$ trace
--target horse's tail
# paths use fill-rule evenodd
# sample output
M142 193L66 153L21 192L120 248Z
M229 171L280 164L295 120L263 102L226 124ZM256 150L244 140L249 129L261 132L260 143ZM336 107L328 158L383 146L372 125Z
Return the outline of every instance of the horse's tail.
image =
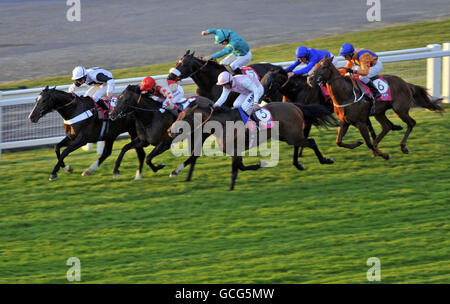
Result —
M408 83L410 89L413 96L414 105L422 107L428 109L432 111L442 112L445 110L442 106L442 98L437 98L433 100L431 95L429 95L425 88L421 86Z
M306 124L313 125L317 127L322 127L320 126L329 127L335 127L339 126L339 122L333 115L333 113L328 110L325 106L317 104L305 105L298 103L294 103L303 113Z

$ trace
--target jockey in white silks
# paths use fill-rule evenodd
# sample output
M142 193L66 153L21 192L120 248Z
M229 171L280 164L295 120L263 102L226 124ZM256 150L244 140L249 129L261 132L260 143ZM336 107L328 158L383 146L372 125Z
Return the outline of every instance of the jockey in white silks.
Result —
M96 67L89 69L87 69L81 66L76 66L72 72L72 80L74 80L74 84L73 84L68 88L68 92L74 93L75 89L85 83L90 87L83 96L88 96L92 98L99 106L107 110L108 109L101 98L106 97L111 98L115 87L115 84L112 73L104 69Z
M245 75L240 75L232 76L229 72L225 71L219 74L217 84L223 87L222 93L218 100L215 102L214 107L218 107L222 106L231 92L236 92L240 94L233 103L233 107L237 108L241 107L249 116L258 108L258 104L260 99L264 93L264 88L258 80L253 74Z

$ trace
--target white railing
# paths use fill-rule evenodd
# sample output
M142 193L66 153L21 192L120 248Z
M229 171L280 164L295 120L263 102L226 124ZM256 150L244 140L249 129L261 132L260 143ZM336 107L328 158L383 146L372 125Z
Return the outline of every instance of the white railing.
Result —
M432 44L422 48L398 50L376 53L380 56L380 60L385 63L427 59L427 88L434 97L443 97L445 102L449 103L450 95L450 43L444 43L443 45L437 44ZM0 160L2 149L9 149L54 144L62 140L63 136L57 136L23 140L6 140L2 133L2 123L7 124L1 119L9 114L3 109L8 106L28 105L34 103L36 96L41 92L43 88L34 88L29 89L10 91L0 91ZM120 79L115 81L116 84L114 93L117 94L123 91L127 85L139 83L144 77L135 77L137 78ZM192 79L188 78L181 81L181 85L189 85L193 83ZM293 63L292 61L273 63L276 65L287 66ZM165 79L167 75L152 76L158 81ZM66 90L70 85L61 85L55 87L60 90ZM344 65L345 61L342 57L338 57L338 65ZM82 94L87 89L78 89L77 93ZM28 123L27 117L23 116L23 123Z

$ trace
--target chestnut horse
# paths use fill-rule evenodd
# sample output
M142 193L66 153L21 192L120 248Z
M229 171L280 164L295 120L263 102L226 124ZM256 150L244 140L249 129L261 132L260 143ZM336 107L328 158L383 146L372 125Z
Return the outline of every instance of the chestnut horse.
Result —
M391 89L392 101L376 101L376 105L374 115L377 120L382 126L382 130L372 143L369 136L367 128L367 122L372 104L366 101L352 77L343 76L332 63L332 58L326 57L319 62L315 71L311 78L311 82L316 84L325 83L330 93L334 105L334 109L342 124L338 132L338 136L336 141L338 146L352 149L362 144L360 141L349 144L343 143L342 140L351 124L358 128L367 146L371 149L374 156L380 156L387 160L389 155L378 150L378 144L391 129L392 125L387 118L385 113L388 109L392 108L399 118L407 124L407 129L400 143L401 151L406 154L409 151L406 145L408 137L416 123L414 119L409 115L409 109L414 105L420 106L433 111L444 111L439 103L441 99L432 102L429 97L424 88L420 86L409 84L399 77L391 75L382 75L388 83Z

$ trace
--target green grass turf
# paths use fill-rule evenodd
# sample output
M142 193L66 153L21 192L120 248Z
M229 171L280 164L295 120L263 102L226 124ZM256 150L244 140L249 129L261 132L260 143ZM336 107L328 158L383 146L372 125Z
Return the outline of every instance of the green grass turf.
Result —
M174 158L169 151L155 159L155 163L165 162L167 167L155 174L146 165L143 180L133 181L137 163L136 154L131 150L125 157L119 179L112 179L114 160L126 140L117 142L112 156L90 177L81 177L80 173L97 159L96 153L79 150L68 156L66 163L75 167L72 176L61 171L56 182L48 182L48 176L57 160L51 148L17 152L4 152L0 164L0 283L66 283L67 258L78 257L81 261L81 283L366 283L367 259L375 256L381 260L381 283L450 283L449 166L449 113L441 115L423 110L414 110L411 115L418 121L409 141L410 155L401 154L399 144L404 132L390 132L379 147L390 154L392 159L373 158L365 145L351 151L335 146L336 129L311 131L325 157L334 157L336 164L320 165L311 150L305 150L305 157L300 160L308 169L300 172L292 166L292 148L284 143L280 145L280 161L277 167L239 173L236 190L229 192L231 161L228 157L200 158L192 182L184 182L187 169L176 179L169 179L168 174L185 158ZM352 127L345 138L349 142L361 138ZM257 163L257 157L244 158L246 164ZM399 119L391 113L393 123L400 123Z
M334 54L338 55L340 47L343 43L348 42L352 43L357 47L362 47L371 49L376 52L381 51L393 50L410 48L423 47L427 44L450 42L450 33L448 29L450 26L450 19L437 21L423 22L389 27L368 31L354 32L322 38L285 44L268 46L252 49L253 59L251 63L262 62L276 62L294 60L295 50L299 44L304 44L310 47L321 49L327 49ZM175 65L175 61L179 58L174 58L172 62L141 67L112 70L115 79L120 79L152 75L167 74L169 69ZM35 87L51 86L71 83L70 76L66 75L41 79L33 79L14 82L7 82L0 84L0 89L13 88L20 86ZM414 61L406 63L413 66L424 65ZM395 64L389 64L394 71L396 68ZM420 81L414 83L424 85ZM385 69L384 72L392 72Z

